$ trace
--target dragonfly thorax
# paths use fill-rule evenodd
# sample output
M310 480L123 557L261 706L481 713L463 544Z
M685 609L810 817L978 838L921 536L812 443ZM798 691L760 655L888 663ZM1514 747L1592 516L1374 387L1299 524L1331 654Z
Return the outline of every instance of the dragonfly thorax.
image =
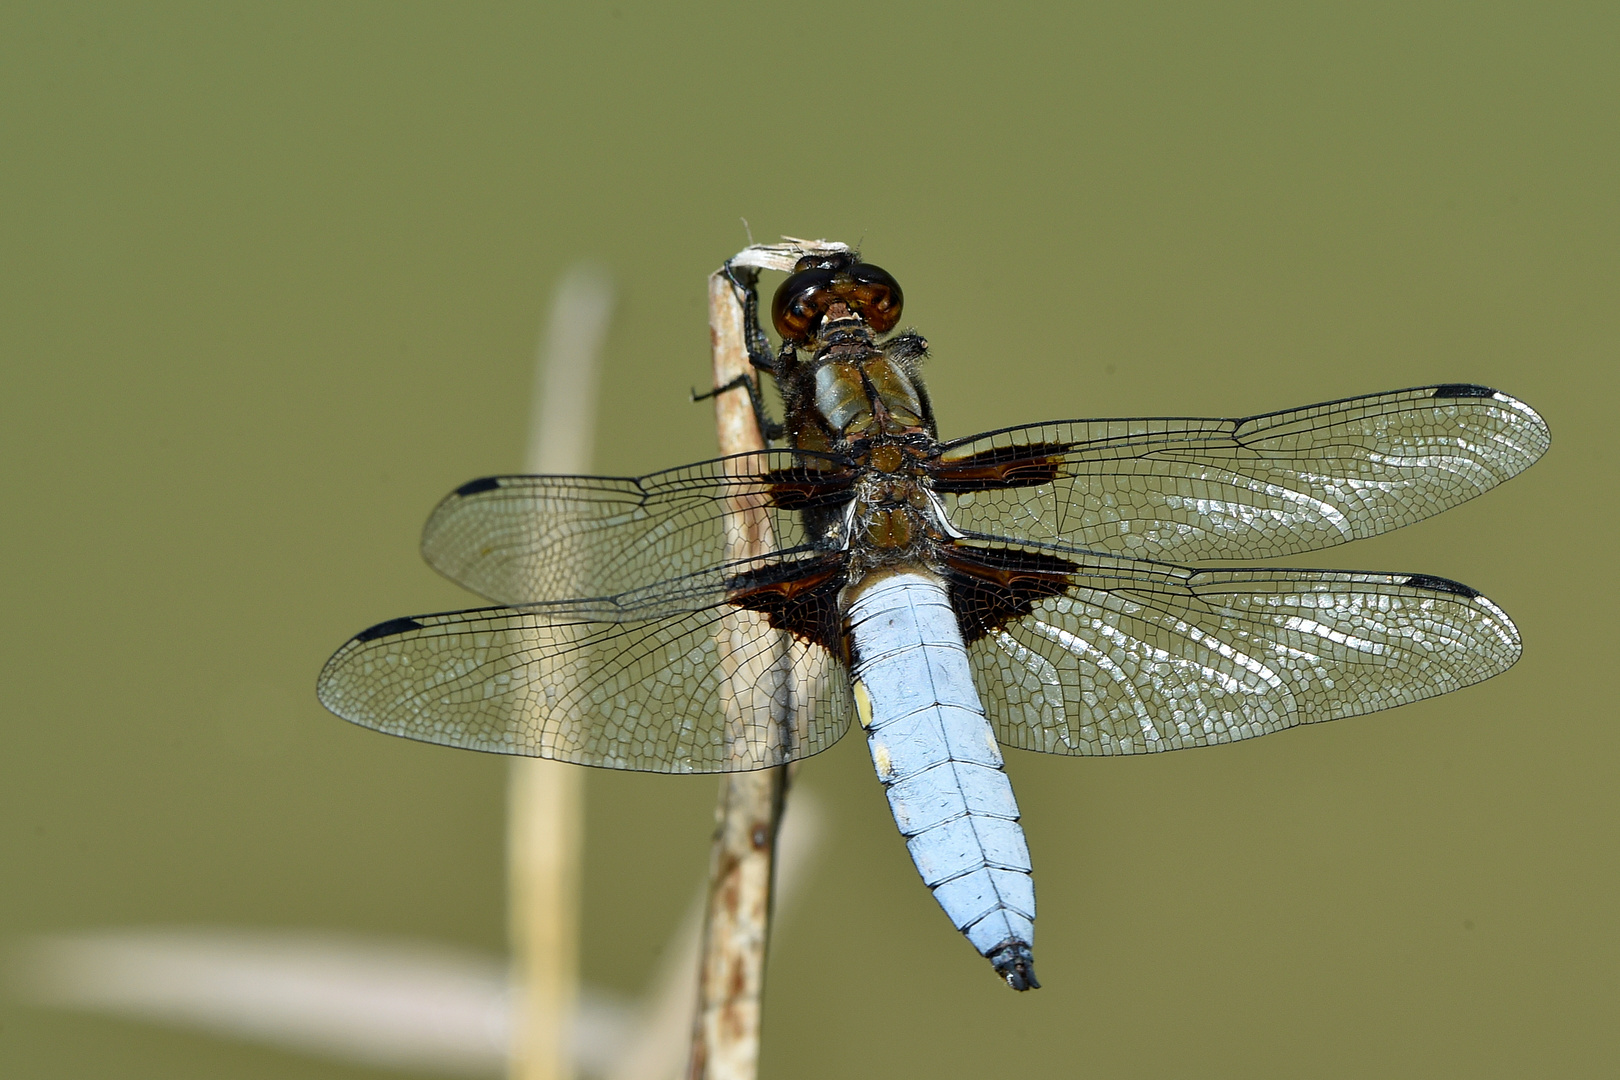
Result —
M871 571L904 564L921 567L934 565L936 548L953 534L933 493L926 471L928 457L914 446L885 440L874 443L857 443L855 458L863 468L856 482L844 529L849 559L847 579L855 583Z
M880 435L901 436L924 431L922 400L914 382L898 365L882 354L873 352L856 360L829 357L814 371L814 400L816 409L828 430L843 441L869 438Z

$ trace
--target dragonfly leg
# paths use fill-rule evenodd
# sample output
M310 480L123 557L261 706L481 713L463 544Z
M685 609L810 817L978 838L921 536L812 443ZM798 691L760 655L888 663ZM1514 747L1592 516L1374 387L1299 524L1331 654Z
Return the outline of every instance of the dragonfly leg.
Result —
M744 309L744 333L751 364L757 369L776 375L779 369L778 360L763 329L759 316L759 302L757 286L758 268L736 266L728 262L725 269L734 287L741 296Z
M744 310L744 336L750 362L755 369L775 376L779 369L778 357L773 353L769 340L760 324L757 286L758 272L756 268L739 266L728 262L724 268L727 276L740 296ZM785 426L769 416L760 385L756 377L744 373L726 384L701 394L692 393L692 401L697 402L740 387L746 390L762 435L767 442L780 441L785 435Z
M760 388L756 380L748 374L742 374L724 385L699 394L695 390L691 392L691 399L694 403L715 397L720 394L741 388L747 391L752 408L763 437L767 442L782 439L785 429L781 423L773 420L768 415Z

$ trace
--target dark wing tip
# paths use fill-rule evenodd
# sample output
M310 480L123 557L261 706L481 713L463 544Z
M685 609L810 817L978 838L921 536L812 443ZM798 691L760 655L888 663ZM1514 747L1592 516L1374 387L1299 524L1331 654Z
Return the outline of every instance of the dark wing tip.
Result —
M492 477L485 477L470 481L455 489L454 494L461 497L466 497L497 489L501 486L498 478Z
M1469 599L1474 599L1481 595L1478 591L1462 583L1432 575L1418 574L1408 576L1403 583L1408 586L1457 595Z
M1432 397L1438 399L1473 398L1486 398L1493 397L1499 392L1492 388L1477 384L1454 383L1438 385L1433 390Z
M996 971L1013 990L1022 991L1041 988L1034 974L1031 948L1026 942L1010 941L998 947L987 956Z
M352 640L356 642L365 642L414 630L423 629L425 625L407 616L382 622L366 629L355 635Z

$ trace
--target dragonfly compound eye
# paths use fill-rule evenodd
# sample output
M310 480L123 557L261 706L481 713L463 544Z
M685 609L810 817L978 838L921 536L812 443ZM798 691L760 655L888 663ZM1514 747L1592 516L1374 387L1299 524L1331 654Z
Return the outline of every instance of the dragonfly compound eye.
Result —
M796 345L808 344L826 311L836 297L832 289L833 282L839 275L839 271L831 268L816 267L798 270L786 279L778 289L773 299L772 312L774 326L783 340Z
M898 282L886 271L872 264L857 263L848 270L848 284L844 285L841 297L849 303L852 309L862 316L875 333L886 333L898 323L903 306L903 294Z
M773 323L783 340L798 345L808 344L815 334L823 317L834 302L842 301L877 333L886 333L898 323L903 303L903 296L899 285L891 275L875 265L853 262L847 255L820 259L808 257L799 261L794 272L778 288L773 301Z

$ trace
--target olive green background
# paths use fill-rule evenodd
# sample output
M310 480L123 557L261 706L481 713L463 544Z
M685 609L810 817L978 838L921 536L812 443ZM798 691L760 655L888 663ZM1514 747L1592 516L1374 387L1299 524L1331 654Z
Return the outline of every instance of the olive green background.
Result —
M827 839L806 892L778 925L768 981L765 1076L1348 1077L1611 1076L1620 1042L1620 930L1616 926L1615 357L1620 314L1620 7L1570 4L713 4L612 4L7 4L0 12L0 376L5 708L0 717L0 937L119 926L204 925L337 930L501 950L503 760L391 739L341 723L313 700L323 659L352 632L387 617L475 604L417 560L417 532L436 499L466 478L519 468L535 342L551 289L568 265L596 258L620 283L595 458L601 472L640 473L711 455L712 413L685 396L707 378L704 276L754 232L854 241L905 285L908 317L934 344L928 373L945 435L1072 416L1257 412L1418 383L1478 380L1522 396L1549 419L1555 446L1528 476L1430 522L1301 563L1442 574L1484 589L1519 621L1525 659L1506 676L1436 701L1221 749L1119 761L1010 755L1040 886L1039 993L1010 994L949 926L914 874L858 738L806 764L800 778L828 806ZM704 872L715 780L591 773L584 964L593 983L635 994ZM341 1078L383 1075L211 1038L7 1003L0 1018L0 1076Z

